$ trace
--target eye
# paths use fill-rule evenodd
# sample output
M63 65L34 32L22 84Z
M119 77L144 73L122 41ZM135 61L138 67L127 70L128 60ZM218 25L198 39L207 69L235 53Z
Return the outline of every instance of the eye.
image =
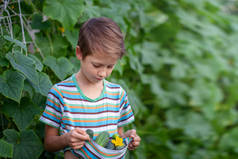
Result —
M98 68L101 66L97 64L93 64L92 63L93 67Z
M114 66L115 65L110 65L106 67L110 69L113 68Z
M101 67L98 65L93 65L93 67L97 68Z

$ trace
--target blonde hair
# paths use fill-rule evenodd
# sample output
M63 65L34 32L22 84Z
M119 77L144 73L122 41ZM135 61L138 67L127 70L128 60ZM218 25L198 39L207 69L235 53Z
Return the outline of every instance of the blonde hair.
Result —
M119 27L112 19L104 17L99 17L101 18L93 18L86 21L80 29L78 42L78 46L79 46L83 56L83 58L94 53L105 53L117 55L121 58L124 54L125 52L124 43L124 39L121 31Z

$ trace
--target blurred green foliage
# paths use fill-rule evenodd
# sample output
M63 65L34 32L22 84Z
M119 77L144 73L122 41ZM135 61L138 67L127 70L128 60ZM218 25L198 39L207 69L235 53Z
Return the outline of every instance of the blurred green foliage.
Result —
M140 147L128 153L127 158L136 159L152 158L169 159L235 159L238 155L238 109L237 105L238 99L238 61L237 50L238 32L237 1L213 0L108 0L35 0L9 1L0 1L0 53L0 157L19 159L52 158L62 158L62 152L50 153L43 150L44 125L38 121L39 117L44 109L47 92L53 84L66 78L79 69L80 65L74 55L79 29L83 22L92 17L106 16L111 18L119 24L125 36L127 55L120 60L111 76L108 80L119 83L127 90L137 120L131 127L135 128L142 139Z

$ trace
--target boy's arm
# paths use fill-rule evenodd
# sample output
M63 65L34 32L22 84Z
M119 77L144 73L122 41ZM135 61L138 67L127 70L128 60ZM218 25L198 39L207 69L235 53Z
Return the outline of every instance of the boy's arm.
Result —
M67 142L66 141L65 134L61 136L58 135L58 129L50 126L48 125L45 126L45 131L44 146L47 151L52 152L58 151L62 149L67 146L68 146Z
M45 128L45 136L44 145L46 150L52 152L58 151L61 150L67 146L69 146L73 148L74 149L78 149L84 146L85 140L90 140L90 138L86 132L84 130L76 128L76 129L71 130L71 131L60 136L59 137L58 130L59 129L49 126L50 125L46 125Z

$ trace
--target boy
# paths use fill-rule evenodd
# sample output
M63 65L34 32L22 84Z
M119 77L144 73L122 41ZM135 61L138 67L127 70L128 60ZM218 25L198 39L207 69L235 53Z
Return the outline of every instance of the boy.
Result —
M93 18L89 20L81 27L79 35L78 45L76 48L76 56L81 64L80 70L69 78L61 82L54 85L48 94L45 111L44 112L40 119L42 122L46 123L45 130L45 149L52 152L64 149L65 151L65 158L68 159L80 157L76 152L76 151L84 146L85 141L90 139L86 131L88 129L92 129L94 132L94 140L101 131L108 131L111 136L116 133L123 137L131 137L132 139L128 147L129 151L135 149L140 143L140 138L134 129L123 133L123 126L124 126L134 121L134 116L125 91L117 84L110 83L104 79L110 75L119 58L121 58L125 52L123 36L117 24L108 18L103 17L101 18Z

